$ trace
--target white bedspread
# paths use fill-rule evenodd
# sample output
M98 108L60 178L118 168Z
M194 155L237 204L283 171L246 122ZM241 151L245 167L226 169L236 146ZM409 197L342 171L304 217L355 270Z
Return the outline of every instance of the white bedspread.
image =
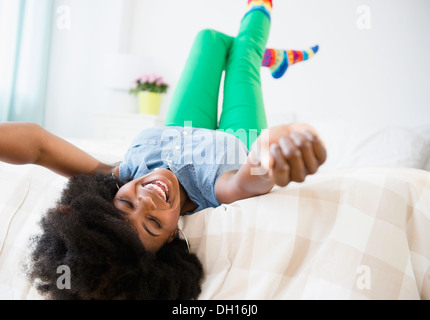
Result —
M191 244L191 250L198 255L204 266L205 274L201 299L430 299L430 171L401 167L401 165L422 166L428 158L429 140L409 139L415 145L406 156L404 147L380 149L371 147L371 152L364 151L368 146L360 140L355 141L357 148L349 148L350 157L339 163L341 141L337 142L329 137L330 131L320 127L332 157L319 173L310 177L302 184L291 184L285 188L276 188L267 195L209 209L181 219L180 223ZM45 211L55 204L67 180L43 168L32 166L13 166L0 163L0 299L41 299L24 278L21 266L27 255L28 238L38 231L37 222ZM128 146L122 142L72 141L101 160L108 162L120 161ZM369 157L374 152L381 152L376 160L389 159L397 166L361 167L360 163L373 161ZM397 141L385 135L378 134L382 141ZM347 161L352 161L353 168L339 168L348 165ZM398 131L391 130L389 136L394 138ZM351 138L343 146L351 145ZM364 161L360 154L366 154Z
M201 299L430 299L430 173L412 169L390 168L356 168L324 173L314 177L303 184L275 190L271 194L204 211L184 219L184 231L189 238L192 250L196 252L205 266L206 278Z
M200 299L430 299L430 173L422 170L397 168L355 168L324 172L309 178L302 184L293 184L286 188L278 188L267 195L209 209L181 219L184 231L190 241L192 251L196 253L203 263L206 275ZM0 258L0 299L39 299L37 292L29 286L22 274L21 264L27 253L28 236L37 232L37 222L43 212L55 202L66 180L42 168L31 166L17 167L0 164L0 171L0 228L1 253Z

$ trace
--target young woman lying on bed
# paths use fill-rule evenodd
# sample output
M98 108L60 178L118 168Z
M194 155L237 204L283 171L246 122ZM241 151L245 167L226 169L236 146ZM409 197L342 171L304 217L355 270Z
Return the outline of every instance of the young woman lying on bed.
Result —
M121 164L114 166L102 163L74 146L34 124L26 123L0 123L0 160L14 164L37 164L71 178L55 208L50 209L41 221L42 233L35 238L31 265L28 269L29 278L36 283L40 292L53 299L195 299L199 296L203 270L197 257L188 250L186 241L179 238L178 220L181 215L192 214L206 208L268 193L275 185L285 186L292 181L302 182L308 174L314 174L326 159L326 151L315 130L306 124L286 125L267 129L259 74L261 65L270 67L274 78L282 77L289 65L309 58L316 53L318 46L303 52L265 49L269 33L272 1L250 1L238 35L234 38L213 30L204 30L198 34L169 109L165 126L145 130L138 135ZM57 288L57 267L66 264L71 270L72 289L61 290ZM217 119L217 100L222 72L226 71L223 110L218 126Z

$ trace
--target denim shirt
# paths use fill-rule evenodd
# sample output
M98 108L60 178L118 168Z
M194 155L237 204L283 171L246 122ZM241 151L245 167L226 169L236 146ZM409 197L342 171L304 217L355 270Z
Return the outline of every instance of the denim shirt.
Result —
M232 135L221 131L188 127L154 127L142 131L134 140L119 168L120 180L127 181L137 179L158 169L170 169L184 188L190 198L197 206L197 210L185 214L191 214L209 207L216 207L220 204L215 195L215 185L218 178L226 172L239 170L246 161L248 154L247 148L239 139Z

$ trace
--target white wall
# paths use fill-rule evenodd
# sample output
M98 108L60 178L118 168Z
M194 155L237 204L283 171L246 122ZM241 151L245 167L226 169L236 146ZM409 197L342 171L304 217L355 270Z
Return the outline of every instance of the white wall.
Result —
M319 118L335 118L372 121L405 125L430 124L430 64L428 60L430 49L430 2L426 0L304 0L298 1L274 0L273 24L268 47L302 49L317 43L322 49L312 60L293 67L282 80L272 80L267 69L262 71L263 90L269 119L280 119L279 114L296 113L301 121ZM156 72L162 74L172 87L164 99L162 113L166 111L170 97L180 74L194 37L202 28L213 28L231 35L236 35L247 0L159 0L155 1L143 0L57 0L58 5L66 3L71 7L72 28L66 31L54 28L46 122L46 127L58 134L70 137L92 137L95 112L133 111L136 102L125 90L136 75L145 72ZM361 29L356 25L364 15L356 10L363 5L370 9L370 29Z
M48 85L45 126L49 130L62 136L79 138L92 137L94 132L94 113L115 110L115 106L130 104L131 97L124 92L110 89L107 84L112 68L112 54L119 52L123 45L122 34L124 25L123 18L124 0L55 0L56 7L59 11L54 19L50 69ZM64 28L63 21L64 16L63 7L70 9L70 28Z

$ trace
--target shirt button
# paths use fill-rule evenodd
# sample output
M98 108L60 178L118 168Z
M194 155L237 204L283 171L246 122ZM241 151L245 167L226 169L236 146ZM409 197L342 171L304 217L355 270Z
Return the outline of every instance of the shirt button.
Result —
M176 146L175 147L176 150L180 150L182 148L178 145Z
M188 133L189 132L185 131L184 130L183 135L188 135Z

